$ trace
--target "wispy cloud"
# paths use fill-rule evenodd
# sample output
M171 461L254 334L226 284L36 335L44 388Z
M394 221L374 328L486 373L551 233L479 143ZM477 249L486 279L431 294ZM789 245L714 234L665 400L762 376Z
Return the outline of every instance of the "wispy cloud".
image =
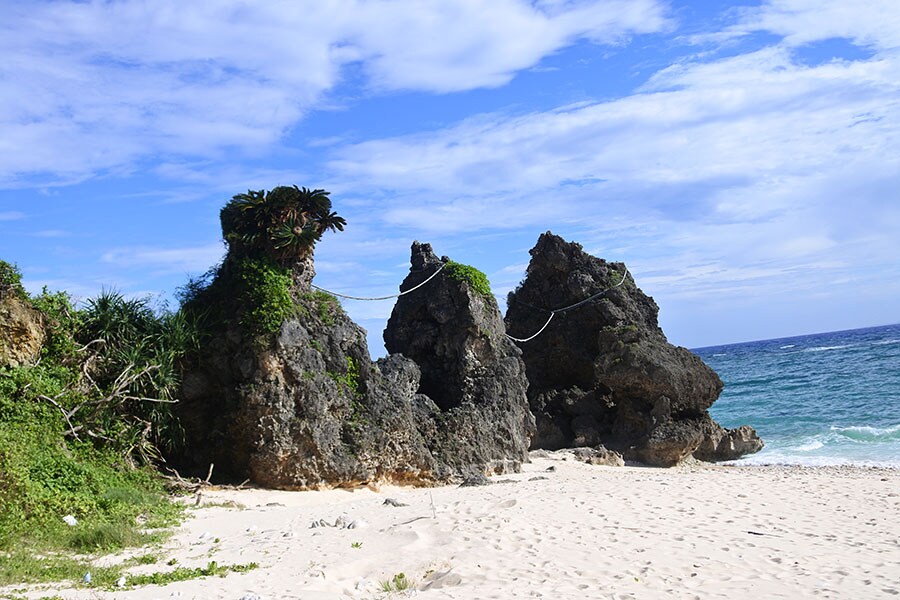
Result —
M57 238L66 237L72 234L68 231L53 229L48 230L42 230L32 233L33 237L50 238Z
M11 221L18 220L22 219L26 217L25 213L17 211L5 211L0 213L0 221Z
M868 0L863 3L850 3L843 0L767 0L761 6L744 9L739 23L733 27L731 31L765 31L782 36L785 44L795 46L817 41L838 38L846 38L859 45L871 46L880 49L895 49L900 47L900 18L895 0Z
M881 24L900 19L900 7L894 4L865 7L862 16L841 22L845 4L824 3L827 27L817 21L820 2L769 2L758 10L737 13L744 30L763 30L785 37L766 47L722 57L705 56L662 69L634 94L610 101L582 103L523 115L487 114L471 117L447 128L398 137L371 140L335 149L330 167L360 189L392 189L398 192L378 216L394 227L407 224L448 234L501 228L552 227L577 232L585 246L617 251L646 276L641 283L672 301L715 298L722 302L773 295L834 293L830 281L856 280L866 295L880 284L859 275L875 268L900 277L899 269L886 258L900 254L900 202L900 56L892 48L894 30ZM794 45L839 34L876 49L864 58L807 65L796 57Z
M204 272L217 263L222 257L224 253L224 247L220 242L201 246L173 248L122 248L109 251L103 254L101 258L103 262L122 267L135 268L137 267L151 269L159 272L194 273Z
M343 67L359 65L372 88L448 92L500 85L552 53L580 39L612 45L632 35L659 30L668 26L661 3L656 0L624 0L533 5L522 0L499 0L483 6L466 2L414 3L350 0L314 4L279 2L236 5L229 2L186 3L164 0L158 2L6 3L0 10L0 52L5 57L0 72L0 185L14 186L31 177L49 184L130 166L145 157L162 153L184 157L218 157L270 149L340 81Z

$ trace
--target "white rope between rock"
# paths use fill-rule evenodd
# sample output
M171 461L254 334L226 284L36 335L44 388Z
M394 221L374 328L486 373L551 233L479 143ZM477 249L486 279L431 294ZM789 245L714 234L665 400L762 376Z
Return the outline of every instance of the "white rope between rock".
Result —
M542 333L547 327L553 319L556 314L565 312L581 306L618 287L622 285L627 278L628 274L627 266L621 280L616 284L580 301L568 306L550 311L550 315L544 325L534 334L524 339L516 338L506 334L506 337L513 341L521 343L530 341Z
M312 287L318 290L338 297L352 300L367 301L376 301L397 298L412 292L423 286L440 273L446 264L444 262L434 273L421 283L410 289L400 293L393 295L381 297L358 297L346 295L334 292L318 286L311 284Z
M555 315L555 312L551 312L549 317L541 329L531 336L527 338L522 339L516 338L506 334L506 337L513 341L522 343L523 342L527 342L535 338L539 335L545 330L552 320Z
M513 341L520 343L531 341L542 333L549 325L556 314L565 312L581 306L622 285L628 276L627 266L621 280L618 283L576 303L565 307L549 311L549 316L547 320L544 324L537 332L526 338L516 338L507 334L506 337ZM391 299L400 297L410 293L420 288L426 284L439 274L446 264L444 262L436 271L421 283L408 290L392 295L380 297L357 297L342 294L311 284L311 287L323 292L342 298L361 301L377 301Z

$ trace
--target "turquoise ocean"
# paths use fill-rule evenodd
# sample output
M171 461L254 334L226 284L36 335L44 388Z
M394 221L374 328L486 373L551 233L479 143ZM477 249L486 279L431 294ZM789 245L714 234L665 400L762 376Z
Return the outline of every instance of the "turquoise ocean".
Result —
M900 467L900 325L885 326L693 349L725 382L723 393L710 410L713 418L727 428L747 424L755 428L767 445L760 453L740 459L736 464L864 465Z

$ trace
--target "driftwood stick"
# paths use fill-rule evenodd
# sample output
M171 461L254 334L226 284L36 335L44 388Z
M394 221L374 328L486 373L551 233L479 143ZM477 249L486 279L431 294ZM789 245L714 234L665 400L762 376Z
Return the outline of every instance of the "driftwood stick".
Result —
M105 340L103 338L99 338L89 342L80 348L76 349L77 352L82 352L86 350L91 346L97 343L105 343Z
M72 423L70 419L70 414L53 398L42 394L37 397L53 404L62 414L70 429L63 435L68 435L70 432L77 440L78 438L77 432L81 427L76 428Z

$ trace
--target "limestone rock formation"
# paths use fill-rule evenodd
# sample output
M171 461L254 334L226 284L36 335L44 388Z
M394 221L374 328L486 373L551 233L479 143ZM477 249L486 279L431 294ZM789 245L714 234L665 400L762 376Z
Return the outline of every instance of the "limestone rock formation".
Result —
M605 448L602 444L595 447L577 447L570 450L573 456L580 461L593 465L612 466L624 466L624 459L620 453Z
M350 320L334 297L309 289L314 272L311 257L291 268L291 293L296 309L274 334L250 333L235 317L222 321L193 362L185 366L179 412L189 443L179 461L202 472L210 462L216 464L216 472L269 487L293 489L346 486L378 481L426 484L515 469L525 459L533 420L528 410L524 369L518 350L503 338L503 323L493 299L485 299L441 273L421 291L402 298L389 327L396 348L410 352L408 357L396 353L373 363L367 351L365 331ZM401 288L407 289L442 265L429 253L414 253L414 269ZM429 348L447 362L438 373L428 356ZM226 258L224 277L230 267Z
M580 246L547 232L541 236L532 251L526 279L509 297L506 324L510 334L521 339L532 334L546 322L551 310L575 304L604 290L610 291L572 310L555 314L550 326L535 339L520 344L530 385L528 395L538 425L532 447L552 449L577 446L591 446L601 443L624 454L625 458L668 467L695 453L707 460L724 460L761 449L762 443L750 427L732 431L724 430L709 417L707 410L720 395L723 385L717 374L690 351L670 344L658 324L656 303L638 288L622 263L611 263L586 254Z
M520 350L506 338L503 320L493 295L479 290L458 273L466 267L451 264L422 288L398 299L384 333L387 351L401 354L416 363L422 373L418 391L433 400L437 410L431 414L435 428L428 430L429 445L440 462L452 471L472 471L470 465L485 465L485 470L496 473L518 469L521 462L526 460L530 439L534 432L534 420L529 410L526 393L527 384ZM416 242L412 245L411 271L400 287L403 292L423 282L446 262L435 256L430 245Z
M427 482L434 479L434 461L415 425L423 399L415 397L419 375L416 365L401 357L391 357L373 365L368 353L365 331L350 320L333 297L308 291L297 291L297 316L284 322L275 335L253 335L233 324L217 332L184 375L180 413L190 443L181 461L198 468L214 462L218 471L237 479L248 478L259 485L285 489L304 489L353 485L378 480ZM294 279L309 281L311 265L307 263L305 273Z
M0 367L9 366L15 367L33 363L38 358L45 335L42 314L32 307L15 288L0 287Z

